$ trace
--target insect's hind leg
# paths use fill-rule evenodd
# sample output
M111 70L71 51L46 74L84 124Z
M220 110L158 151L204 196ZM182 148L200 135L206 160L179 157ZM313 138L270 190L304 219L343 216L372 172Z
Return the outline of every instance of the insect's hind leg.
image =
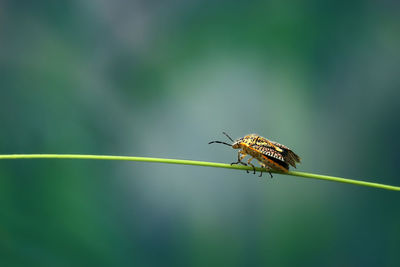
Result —
M261 167L267 170L267 171L270 175L272 179L273 178L272 174L270 170L271 170L267 165L263 164L261 164ZM262 169L261 172L259 176L260 178L262 175Z
M247 154L245 153L241 150L239 150L238 153L238 160L237 162L233 162L229 165L238 164L240 164L246 166L247 166L247 164L241 161ZM247 173L250 173L248 172L250 171L246 170Z

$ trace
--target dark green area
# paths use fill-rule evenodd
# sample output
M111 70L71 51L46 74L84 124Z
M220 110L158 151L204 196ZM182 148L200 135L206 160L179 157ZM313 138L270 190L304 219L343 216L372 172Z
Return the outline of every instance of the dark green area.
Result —
M297 170L396 185L400 185L398 171L399 159L400 35L399 4L395 1L307 1L292 3L280 1L118 1L3 1L0 6L0 153L69 153L126 155L176 158L230 163L236 159L236 152L225 146L207 145L210 140L224 140L222 130L235 137L256 133L289 146L303 159ZM277 175L272 180L233 170L140 163L67 160L1 160L0 165L0 266L396 266L400 266L400 193L370 188Z

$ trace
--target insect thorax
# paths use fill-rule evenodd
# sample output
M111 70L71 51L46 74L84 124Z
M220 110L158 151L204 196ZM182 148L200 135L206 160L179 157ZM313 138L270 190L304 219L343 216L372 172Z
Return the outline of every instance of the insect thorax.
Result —
M251 134L244 137L238 139L232 144L232 148L236 149L240 148L244 149L243 148L258 144L262 144L266 142L268 142L268 140L263 137L260 136L255 134Z

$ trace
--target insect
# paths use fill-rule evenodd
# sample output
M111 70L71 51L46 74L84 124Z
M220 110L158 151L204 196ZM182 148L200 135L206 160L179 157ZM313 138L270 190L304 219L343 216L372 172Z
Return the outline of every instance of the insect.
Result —
M229 135L224 132L222 133L234 143L230 144L220 141L212 141L208 144L218 143L230 146L235 149L239 149L238 154L237 162L232 162L231 165L236 164L248 165L252 166L254 175L255 173L255 166L250 162L254 159L257 159L262 167L266 169L272 177L271 170L279 171L284 173L288 172L290 165L296 168L296 163L300 163L300 157L287 147L283 145L260 136L256 134L250 134L238 139L234 141ZM248 155L251 157L247 160L247 164L241 161ZM261 170L260 177L263 175Z

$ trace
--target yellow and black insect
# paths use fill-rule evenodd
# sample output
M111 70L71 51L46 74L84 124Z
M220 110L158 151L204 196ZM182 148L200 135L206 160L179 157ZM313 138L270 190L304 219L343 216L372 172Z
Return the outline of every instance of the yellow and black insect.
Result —
M288 172L290 165L296 168L296 163L300 163L300 157L287 147L283 145L260 136L256 134L251 134L244 137L240 138L235 141L227 134L224 132L222 133L234 143L230 144L220 141L212 141L208 144L217 143L224 144L230 146L235 149L239 149L238 154L238 161L231 163L231 165L236 164L249 165L253 167L253 171L255 175L255 166L251 162L254 158L258 160L261 166L269 172L272 178L271 170L283 172ZM245 163L241 160L248 155L250 155L250 159ZM261 170L260 177L263 175Z

